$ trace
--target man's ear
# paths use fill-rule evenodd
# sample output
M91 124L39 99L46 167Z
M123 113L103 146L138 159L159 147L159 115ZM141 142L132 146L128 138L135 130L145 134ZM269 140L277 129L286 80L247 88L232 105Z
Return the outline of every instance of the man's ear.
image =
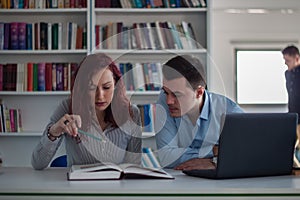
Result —
M199 85L196 90L196 97L199 98L204 94L205 88L200 85Z
M295 58L297 63L299 63L300 61L300 56L298 55L296 55Z

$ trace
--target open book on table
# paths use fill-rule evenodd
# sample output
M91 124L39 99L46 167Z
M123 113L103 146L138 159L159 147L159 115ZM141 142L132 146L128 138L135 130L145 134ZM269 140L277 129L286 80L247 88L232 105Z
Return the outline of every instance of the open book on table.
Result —
M105 180L129 178L155 178L170 179L174 179L174 177L162 169L161 168L157 168L143 167L139 165L126 163L118 165L111 163L95 163L97 164L79 165L73 165L70 169L68 173L68 180Z

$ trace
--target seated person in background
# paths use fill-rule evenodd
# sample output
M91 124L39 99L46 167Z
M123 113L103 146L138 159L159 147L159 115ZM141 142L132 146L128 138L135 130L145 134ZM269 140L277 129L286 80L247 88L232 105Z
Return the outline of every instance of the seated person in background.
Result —
M111 58L104 54L99 53L86 56L80 64L75 74L75 80L72 86L71 95L68 99L63 100L51 117L49 122L44 131L40 141L35 148L33 152L31 162L34 169L43 169L47 167L64 139L65 143L67 157L69 166L76 164L87 164L103 162L112 162L117 164L124 163L130 163L141 164L141 125L139 109L134 105L131 104L126 96L126 90L119 70Z
M174 57L165 63L162 68L163 76L163 84L162 91L157 102L155 127L156 135L157 153L163 167L179 170L204 169L215 168L211 158L217 155L217 148L220 131L220 127L221 115L224 113L243 112L238 105L226 97L218 94L211 93L206 90L206 76L205 69L198 58L186 55Z

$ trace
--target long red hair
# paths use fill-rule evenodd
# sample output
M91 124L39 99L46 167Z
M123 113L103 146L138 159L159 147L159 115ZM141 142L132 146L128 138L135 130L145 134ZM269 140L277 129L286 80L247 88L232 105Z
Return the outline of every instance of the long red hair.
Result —
M106 68L112 72L115 83L115 89L113 98L111 104L106 108L104 118L105 122L109 122L115 127L119 127L132 117L132 111L130 106L130 102L126 95L126 90L123 79L122 80L122 75L118 68L111 58L105 54L101 53L91 54L85 57L79 65L74 75L76 79L71 87L71 94L70 113L80 115L82 120L82 129L87 130L90 126L93 120L95 120L95 108L94 101L93 96L90 95L91 92L89 88L93 76Z

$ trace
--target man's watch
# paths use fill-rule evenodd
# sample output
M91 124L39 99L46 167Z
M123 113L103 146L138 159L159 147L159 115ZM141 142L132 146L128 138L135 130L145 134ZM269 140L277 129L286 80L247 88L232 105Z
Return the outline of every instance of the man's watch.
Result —
M216 166L217 165L217 161L218 157L216 156L215 156L211 158L211 162Z

